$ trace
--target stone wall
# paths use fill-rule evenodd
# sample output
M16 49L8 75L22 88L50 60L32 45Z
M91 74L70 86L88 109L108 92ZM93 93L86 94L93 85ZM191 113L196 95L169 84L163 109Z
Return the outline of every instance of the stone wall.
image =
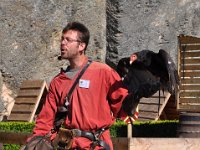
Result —
M110 5L116 8L111 10L112 18L108 14L107 22L112 28L108 29L108 31L112 30L114 34L114 39L112 35L107 35L108 39L107 58L106 56L108 62L117 63L119 59L123 57L128 56L134 52L146 49L152 50L156 52L161 48L167 50L173 58L176 63L177 59L177 47L178 43L177 38L178 35L183 34L200 37L200 0L133 0L112 0ZM114 43L116 44L109 44L109 42Z
M108 63L110 66L115 67L119 59L123 57L128 56L132 53L144 49L149 49L156 52L161 48L166 49L171 55L175 62L177 61L177 35L184 34L200 37L200 4L199 0L114 0L39 0L1 0L0 3L0 90L0 112L6 112L8 115L13 105L16 94L22 81L28 79L44 79L48 83L58 72L61 66L66 65L66 62L57 60L59 53L59 44L61 31L67 22L77 20L87 25L91 32L91 38L87 53L87 55L96 60Z
M1 0L0 3L0 73L0 112L7 112L9 113L13 105L14 99L22 81L29 79L43 79L47 81L47 84L60 70L61 66L66 65L66 62L56 60L60 53L60 36L63 28L69 21L78 21L84 23L91 31L91 35L90 44L88 48L87 54L96 60L101 60L105 57L106 45L106 4L105 0L52 0ZM9 107L8 111L5 108Z

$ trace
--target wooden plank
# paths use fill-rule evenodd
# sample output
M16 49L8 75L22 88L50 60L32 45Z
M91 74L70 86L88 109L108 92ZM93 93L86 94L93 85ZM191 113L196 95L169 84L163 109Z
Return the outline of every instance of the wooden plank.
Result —
M181 67L182 70L200 70L200 64L197 64L193 65L186 65ZM199 73L199 75L200 75L200 74Z
M194 112L200 112L200 105L188 105L190 104L186 105L181 105L180 103L178 110L181 111Z
M143 116L141 115L138 119L138 121L146 121L155 120L155 116L149 116L151 117Z
M27 89L31 88L32 89L37 88L41 88L44 83L44 80L26 80L24 81L23 81L21 86L20 89Z
M184 91L186 92L180 92L179 96L180 98L183 97L200 97L200 92L188 92Z
M144 111L146 112L142 111L139 111L139 119L137 120L145 120L143 119L148 120L155 120L158 116L158 112L154 113L156 112L150 112Z
M19 112L26 113L24 112L31 113L32 112L35 106L35 105L20 104L19 104L15 104L13 107L12 111L10 112L14 113L18 112L19 114Z
M200 50L200 44L196 45L181 45L181 52L184 51L191 51Z
M198 150L200 145L199 142L199 138L140 138L136 137L138 138L131 138L130 141L130 150Z
M158 115L157 119L159 119L159 118L167 104L171 95L169 92L165 92L166 94L166 98L164 102L160 108L159 109Z
M17 113L15 114L16 113L11 113L9 117L8 118L9 121L29 121L30 119L30 114L24 114L20 113L22 114Z
M178 123L180 123L182 129L182 125L187 128L187 125L188 127L189 125L191 130L191 126L192 124L192 128L195 129L195 126L198 130L200 126L199 121L186 120L182 121L182 120ZM188 130L187 131L188 133Z
M20 90L18 93L18 97L37 97L40 93L41 92L39 88L39 90L37 89L32 89L28 90Z
M192 78L195 77L199 77L200 72L198 71L199 72L193 71L189 72L180 72L179 75L181 79L188 77Z
M158 104L154 105L151 105L139 104L139 111L143 111L154 112L154 113L158 112L158 107L159 105ZM161 108L161 105L160 106Z
M189 36L180 36L178 37L179 39L180 44L189 44L200 43L200 38Z
M200 103L200 98L199 97L195 98L183 98L185 97L179 99L179 103Z
M144 97L143 99L156 98L160 97L159 96L159 89L158 91L151 96L152 97L146 98ZM163 93L163 90L160 90L160 96L161 98L165 98L166 96L166 92Z
M179 122L179 127L178 131L189 132L194 131L192 132L197 131L199 131L200 124L198 119L198 121L187 120L189 121L186 120L182 121L181 119Z
M184 51L186 52L182 51L181 53L181 57L187 58L188 57L200 57L200 52L198 51L191 51L193 52Z
M167 101L169 98L171 94L169 92L165 91L164 94L161 90L160 93L160 94L162 98L160 98L160 107L159 104L159 92L155 93L154 95L148 98L143 98L140 100L139 107L139 120L155 120L159 118L158 113L159 115L158 111L162 112L165 106L163 106L163 104L166 105Z
M140 104L144 104L153 105L157 105L159 102L159 98L155 98L149 97L151 98L143 98L140 100ZM160 98L160 103L163 103L165 99L164 98Z
M200 85L191 85L187 84L183 85L184 84L180 85L179 89L180 91L185 90L200 90Z
M191 58L193 59L189 58L181 58L181 62L182 64L180 65L194 64L200 64L200 59L198 58Z
M31 137L31 133L22 133L6 132L0 131L0 142L6 144L17 144L21 145L26 144L26 140L30 135Z
M15 100L15 104L35 104L37 100L37 97L16 97Z
M200 84L200 78L196 78L188 79L184 78L186 79L181 79L181 84Z

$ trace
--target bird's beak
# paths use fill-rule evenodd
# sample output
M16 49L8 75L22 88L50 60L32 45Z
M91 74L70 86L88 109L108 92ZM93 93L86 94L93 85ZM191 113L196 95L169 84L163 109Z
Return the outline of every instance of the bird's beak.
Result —
M136 54L132 54L130 57L130 62L129 60L130 66L137 58Z

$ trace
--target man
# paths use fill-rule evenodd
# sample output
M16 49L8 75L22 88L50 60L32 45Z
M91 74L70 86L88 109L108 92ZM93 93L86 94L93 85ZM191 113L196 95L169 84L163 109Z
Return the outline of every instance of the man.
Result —
M109 146L111 150L113 149L112 142L110 137L109 128L115 120L115 118L120 110L123 99L127 96L128 92L123 86L121 79L117 73L107 65L97 62L93 61L88 68L87 68L73 92L70 98L69 110L66 114L66 118L63 126L68 129L79 129L83 131L95 133L100 130L103 129L102 133L99 138ZM79 73L82 69L84 65L89 61L85 53L89 40L90 35L88 29L82 24L78 22L67 23L67 26L63 29L60 48L61 50L61 58L68 60L70 64L65 71L63 68L60 73L51 81L48 94L46 100L40 113L36 121L36 124L33 133L35 134L32 136L44 135L48 133L54 126L54 119L59 107L64 105L66 96L77 77ZM73 140L72 149L90 149L91 145L94 142L85 137L79 136L81 137L74 137ZM102 146L97 144L94 149L102 149ZM55 137L54 133L51 137L52 141Z

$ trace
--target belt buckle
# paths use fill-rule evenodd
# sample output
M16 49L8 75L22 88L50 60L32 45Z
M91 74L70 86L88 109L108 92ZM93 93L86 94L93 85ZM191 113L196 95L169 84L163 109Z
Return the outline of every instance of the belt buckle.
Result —
M81 130L77 129L72 129L73 136L76 137L81 136Z

